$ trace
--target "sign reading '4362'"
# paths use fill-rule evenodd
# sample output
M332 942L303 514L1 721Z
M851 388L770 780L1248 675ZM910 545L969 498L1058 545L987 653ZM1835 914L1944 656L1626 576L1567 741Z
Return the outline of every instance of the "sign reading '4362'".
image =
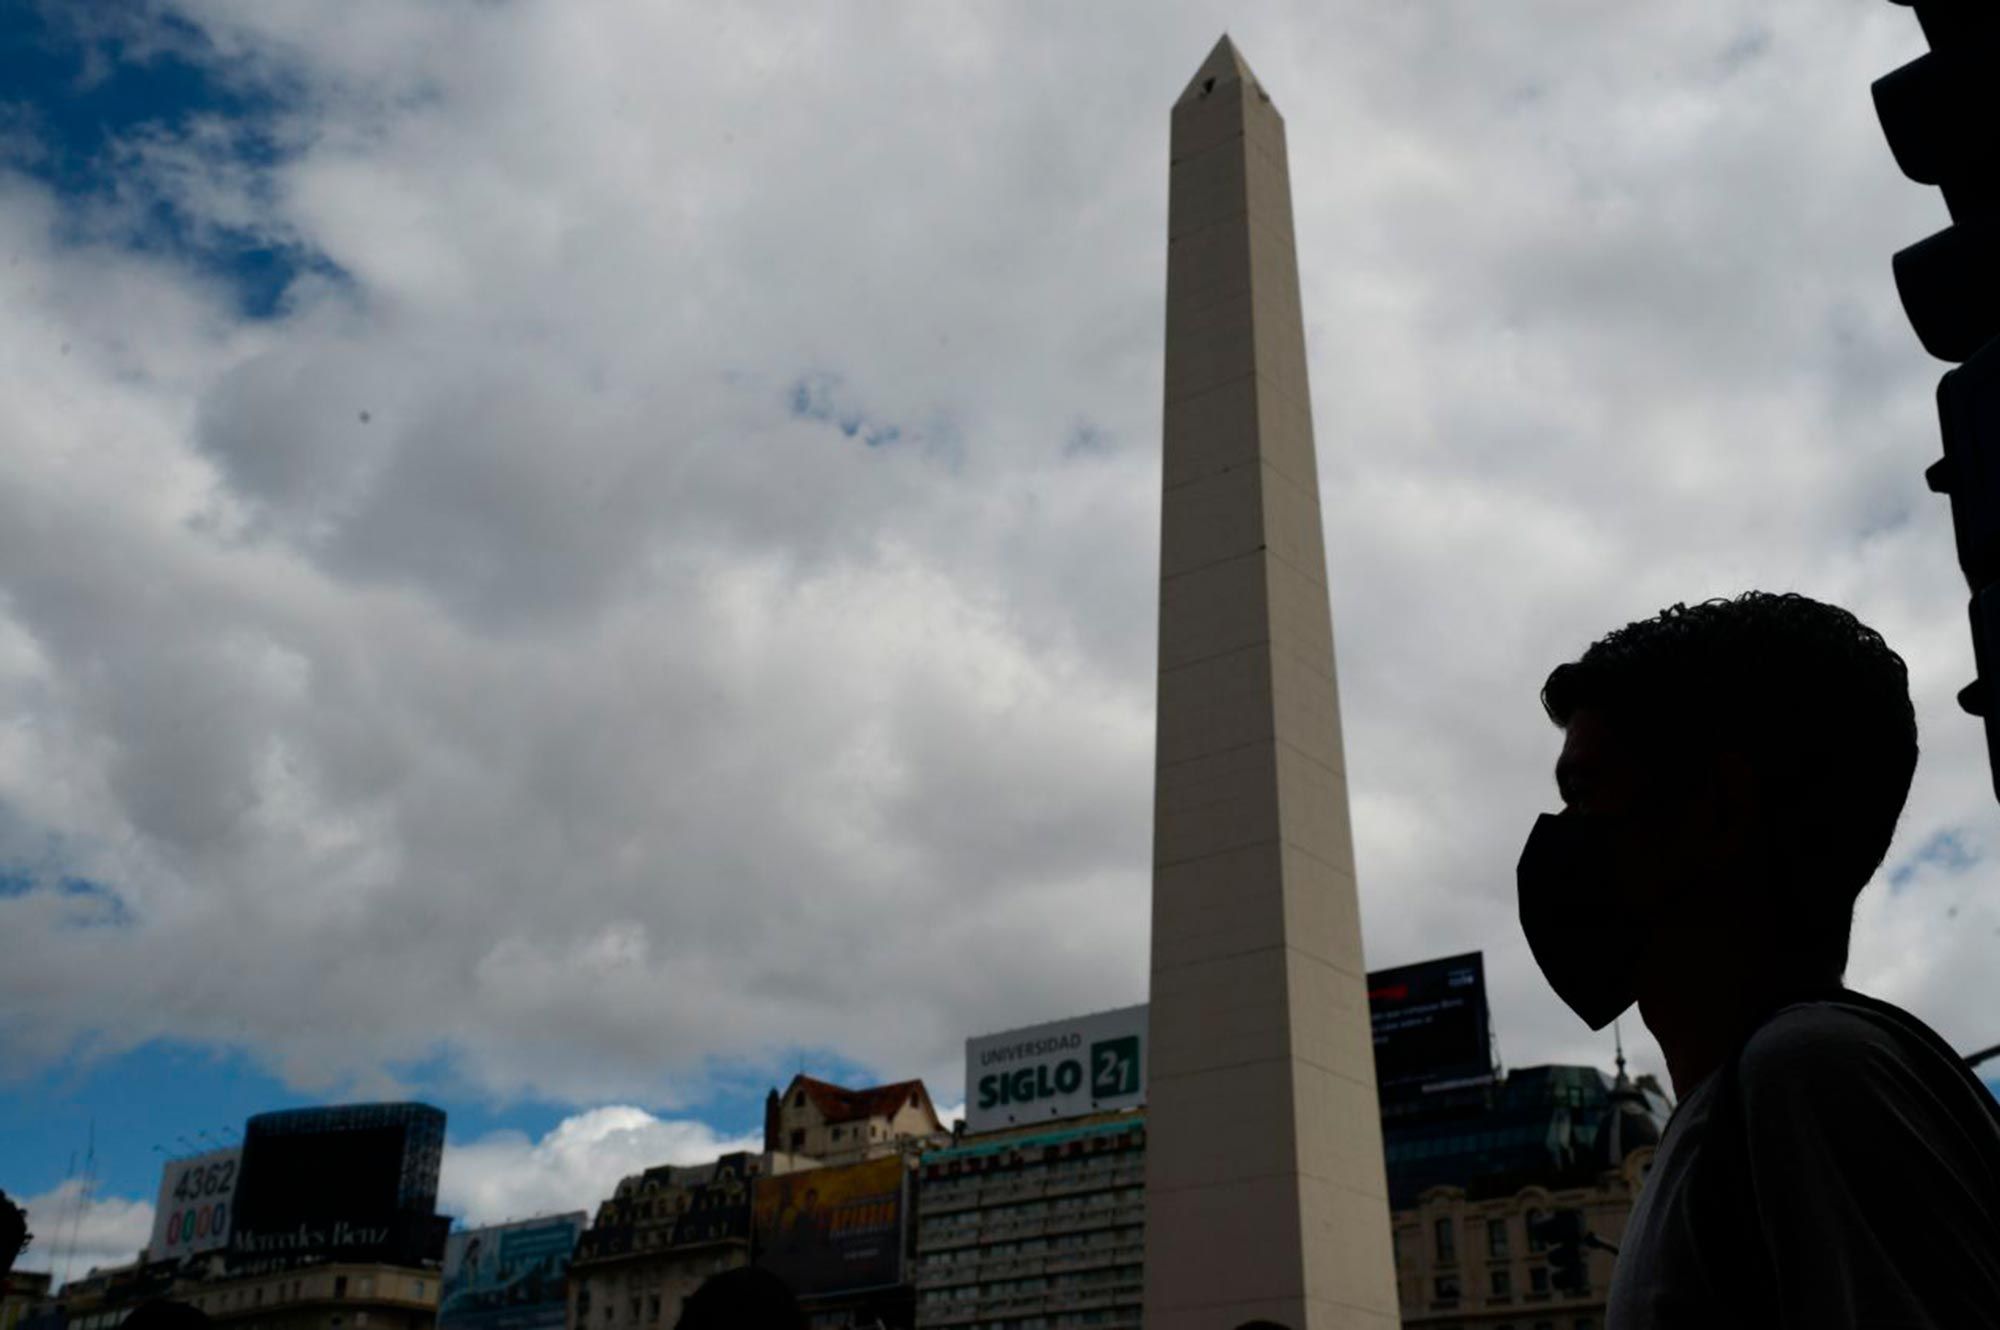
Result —
M1140 1105L1144 1102L1147 1007L1142 1005L980 1037L966 1042L967 1129L974 1132Z
M241 1150L230 1148L171 1160L165 1164L148 1255L154 1261L174 1259L221 1248L229 1242Z

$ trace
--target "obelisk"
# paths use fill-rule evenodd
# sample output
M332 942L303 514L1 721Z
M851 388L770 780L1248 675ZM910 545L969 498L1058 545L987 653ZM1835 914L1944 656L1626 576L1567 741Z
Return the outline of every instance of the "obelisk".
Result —
M1396 1294L1339 714L1283 119L1225 35L1172 108L1148 1113L1145 1320L1146 1330L1224 1330L1261 1317L1298 1330L1397 1325Z

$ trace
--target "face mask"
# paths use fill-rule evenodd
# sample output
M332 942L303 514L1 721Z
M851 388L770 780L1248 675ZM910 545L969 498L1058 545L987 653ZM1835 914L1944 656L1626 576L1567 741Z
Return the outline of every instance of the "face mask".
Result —
M1538 964L1555 993L1594 1030L1601 1030L1635 1001L1637 964L1642 943L1638 926L1616 880L1614 856L1603 820L1577 814L1564 815L1540 814L1516 867L1521 928Z

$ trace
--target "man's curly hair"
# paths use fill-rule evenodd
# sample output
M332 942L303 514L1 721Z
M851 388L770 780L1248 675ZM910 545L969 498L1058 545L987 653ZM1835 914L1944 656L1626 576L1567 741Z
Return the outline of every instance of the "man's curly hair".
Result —
M1884 858L1906 799L1918 756L1918 735L1905 664L1879 634L1845 610L1799 595L1752 592L1689 606L1681 603L1604 636L1578 660L1555 668L1541 692L1550 719L1565 727L1580 708L1594 708L1638 742L1668 778L1726 750L1742 754L1773 799L1772 844L1796 901L1815 917L1800 919L1810 945L1844 969L1854 899Z

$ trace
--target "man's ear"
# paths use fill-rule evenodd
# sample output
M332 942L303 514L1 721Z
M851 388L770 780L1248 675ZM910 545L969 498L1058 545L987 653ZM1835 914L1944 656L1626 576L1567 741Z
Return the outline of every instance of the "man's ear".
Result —
M1709 812L1716 850L1732 859L1753 851L1768 825L1767 814L1768 793L1761 775L1741 750L1726 749L1716 757L1711 765Z

